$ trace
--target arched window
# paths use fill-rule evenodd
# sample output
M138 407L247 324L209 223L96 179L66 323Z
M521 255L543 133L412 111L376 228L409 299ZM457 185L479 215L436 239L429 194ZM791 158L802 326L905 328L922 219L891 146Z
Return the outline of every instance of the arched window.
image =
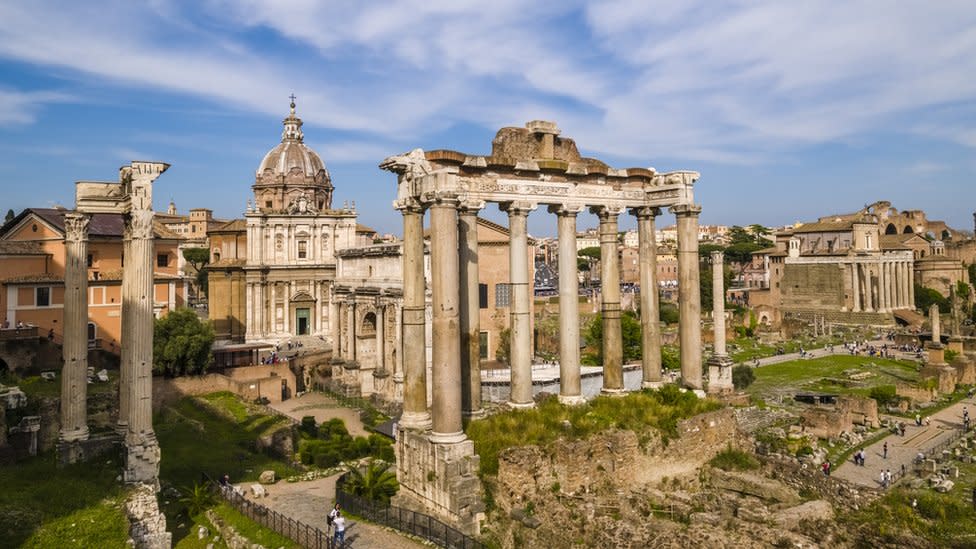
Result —
M376 316L374 312L369 312L364 315L363 319L360 333L363 335L375 335L376 331Z
M885 230L885 234L887 235L891 235L898 234L898 232L897 228L893 223L889 223Z
M909 225L906 225L903 230L903 234L913 234L914 232L913 228Z

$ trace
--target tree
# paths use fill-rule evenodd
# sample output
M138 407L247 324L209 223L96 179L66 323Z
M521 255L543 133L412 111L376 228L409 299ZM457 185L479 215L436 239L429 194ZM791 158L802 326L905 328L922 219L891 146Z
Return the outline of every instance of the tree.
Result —
M504 364L510 364L510 344L511 332L509 328L505 328L499 332L498 340L498 344L496 348L495 356L496 360Z
M589 247L579 250L577 256L587 258L598 261L601 259L601 249L598 245L593 247Z
M209 249L200 247L201 248L184 248L183 253L184 259L189 262L196 272L195 281L198 288L206 295L208 291L207 274L204 268L209 262L210 254Z
M710 262L700 262L700 274L699 278L700 290L700 302L702 311L710 311L713 307L713 291L712 266ZM723 286L726 290L730 287L733 276L731 269L723 265Z
M701 259L705 260L709 259L712 252L715 251L724 251L726 247L719 244L709 243L704 243L699 245L699 254Z
M952 310L948 299L935 289L915 284L915 307L927 314L928 311L932 304L937 304L939 308L940 313L948 313Z
M186 375L196 375L204 373L212 361L211 347L216 337L211 323L201 320L193 310L186 308L180 308L155 321L153 347L155 371L170 377Z
M391 464L371 459L363 470L357 467L351 468L343 486L344 490L353 495L367 500L385 505L389 503L391 497L396 494L399 488L395 471L391 471Z
M624 362L641 359L641 328L639 320L634 312L629 310L622 313L621 317L622 353ZM590 322L584 334L584 339L587 346L592 351L585 353L582 362L593 365L599 365L603 363L602 314L597 314Z
M732 376L733 386L738 390L743 390L753 383L755 379L755 374L753 370L750 366L741 363L740 365L734 366L732 370Z
M6 223L10 221L15 218L15 213L13 209L8 209L8 211L6 214L4 222Z

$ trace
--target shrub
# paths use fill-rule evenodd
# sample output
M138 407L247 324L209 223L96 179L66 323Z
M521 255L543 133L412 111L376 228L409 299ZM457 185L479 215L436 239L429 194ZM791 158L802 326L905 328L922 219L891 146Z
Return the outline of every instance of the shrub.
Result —
M730 444L726 449L718 453L709 463L713 467L727 471L738 470L753 470L759 468L759 463L757 459L747 452L734 448Z
M753 383L755 379L755 374L753 370L750 366L741 363L740 365L734 366L732 370L732 378L734 387L738 390L743 390Z
M893 403L897 400L896 389L895 385L883 385L874 387L870 390L869 397L877 401L879 406L886 406Z
M301 421L300 430L312 438L316 438L318 435L318 428L316 424L314 416L304 416Z

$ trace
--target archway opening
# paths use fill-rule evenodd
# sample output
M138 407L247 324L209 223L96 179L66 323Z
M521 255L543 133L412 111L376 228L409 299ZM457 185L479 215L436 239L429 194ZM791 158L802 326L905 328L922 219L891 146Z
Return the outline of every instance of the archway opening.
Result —
M897 228L894 224L890 223L886 226L885 233L887 235L891 235L898 234L898 232Z
M906 225L903 230L903 234L913 234L914 232L913 228L909 225Z

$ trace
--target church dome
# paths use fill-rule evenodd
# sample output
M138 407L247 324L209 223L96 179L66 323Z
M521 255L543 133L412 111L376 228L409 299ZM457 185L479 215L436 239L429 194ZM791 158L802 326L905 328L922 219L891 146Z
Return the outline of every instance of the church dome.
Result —
M275 174L282 175L289 174L293 168L299 168L305 176L314 177L323 171L327 172L324 163L319 155L305 144L302 129L303 122L295 114L295 104L293 101L290 105L290 114L283 121L282 141L265 155L255 174L260 176L268 170Z
M296 114L293 96L289 114L283 121L283 129L280 142L265 155L256 171L255 183L252 188L255 196L255 206L259 211L267 213L280 212L311 214L331 208L333 187L330 176L320 156L305 144L302 129L303 122Z

